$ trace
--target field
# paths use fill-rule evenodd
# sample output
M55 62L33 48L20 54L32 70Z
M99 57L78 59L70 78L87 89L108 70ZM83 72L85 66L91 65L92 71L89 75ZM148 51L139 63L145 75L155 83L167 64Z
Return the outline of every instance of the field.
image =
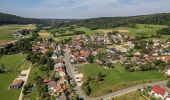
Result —
M18 67L19 69L20 63L21 65L23 61L26 56L27 55L19 54L14 54L12 55L5 55L1 57L0 58L0 64L4 64L5 65L5 69L7 70L11 70L10 71L5 73L1 73L0 76L1 83L0 84L0 99L3 100L17 100L19 96L21 89L15 90L9 90L8 87L13 80L15 79L19 72Z
M41 38L48 39L49 38L51 34L48 32L44 30L42 30L37 34L39 34Z
M136 92L127 93L127 94L116 97L110 100L148 100L140 94L136 91Z
M79 72L82 72L84 75L86 79L87 76L91 76L93 77L97 76L98 72L102 72L105 76L103 81L98 85L96 82L90 83L91 91L92 89L90 97L91 96L98 96L109 93L110 91L114 91L131 86L138 84L159 80L161 80L165 79L163 74L158 72L159 71L155 71L131 72L127 72L119 63L115 65L115 68L110 69L106 69L102 66L100 66L97 64L90 64L78 67Z
M16 25L4 25L0 26L0 40L15 40L17 39L13 37L12 34L14 32L21 29L34 29L35 27L36 26L31 24L25 25L18 25L14 24Z
M141 24L137 24L134 28L130 27L118 27L113 29L113 30L118 31L123 34L128 34L134 36L146 36L150 37L152 35L156 35L156 31L162 28L168 27L164 25L155 25ZM163 37L162 35L162 39L168 38L169 36L168 35L164 35Z

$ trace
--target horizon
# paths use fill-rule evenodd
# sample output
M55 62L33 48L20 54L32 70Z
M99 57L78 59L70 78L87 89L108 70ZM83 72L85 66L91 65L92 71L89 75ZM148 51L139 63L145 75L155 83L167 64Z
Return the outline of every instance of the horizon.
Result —
M81 0L77 1L77 0L33 0L26 1L20 0L14 0L17 2L10 2L10 0L5 0L7 1L2 1L0 5L0 12L5 13L11 14L19 16L28 18L57 19L87 19L91 18L110 17L125 17L130 16L145 15L159 13L168 13L170 12L169 3L170 5L170 0L127 0L107 0L103 1L91 0L85 0L87 1Z

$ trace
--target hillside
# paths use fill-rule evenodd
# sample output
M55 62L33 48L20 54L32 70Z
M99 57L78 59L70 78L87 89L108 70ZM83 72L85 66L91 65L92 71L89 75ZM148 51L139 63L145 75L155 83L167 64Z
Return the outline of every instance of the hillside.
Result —
M14 15L2 13L0 13L0 25L3 24L48 24L49 22L49 20L45 19L39 19L27 18L21 17Z
M142 15L137 16L123 17L107 17L95 18L87 19L79 21L73 21L70 23L75 24L80 27L86 27L92 29L107 28L111 28L115 27L128 25L139 24L155 24L166 25L170 25L170 13L161 13L159 14Z

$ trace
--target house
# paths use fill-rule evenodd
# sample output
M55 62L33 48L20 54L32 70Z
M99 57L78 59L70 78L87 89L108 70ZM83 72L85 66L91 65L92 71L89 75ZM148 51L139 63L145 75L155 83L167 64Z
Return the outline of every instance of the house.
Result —
M151 92L155 97L163 99L167 96L168 96L168 94L165 90L165 89L162 88L158 85L154 85L156 86L152 86Z
M165 73L169 75L170 75L170 65L166 65L165 68Z
M15 79L11 85L10 83L10 89L17 89L21 87L23 83L23 80L18 79L20 80L18 80L17 78L16 81Z
M119 51L123 53L128 51L129 50L121 46L115 46L115 48L118 52Z
M165 62L170 61L170 56L163 56L156 58L159 59L163 61L167 61Z

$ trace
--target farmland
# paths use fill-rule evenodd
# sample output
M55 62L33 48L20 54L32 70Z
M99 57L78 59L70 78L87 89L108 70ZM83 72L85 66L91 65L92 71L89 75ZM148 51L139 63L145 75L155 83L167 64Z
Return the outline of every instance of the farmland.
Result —
M0 78L1 82L0 89L1 100L17 100L20 93L20 90L22 89L14 90L9 90L8 87L13 80L15 79L18 74L20 70L18 70L18 69L20 65L20 63L21 65L23 61L26 56L27 55L19 54L15 54L11 55L5 55L1 57L0 58L0 64L4 64L5 68L5 70L8 70L8 72L2 73L0 74Z
M79 72L81 72L86 76L84 77L85 79L89 76L92 76L94 78L100 72L102 72L105 76L103 81L99 84L98 84L95 82L90 83L91 91L91 95L89 96L94 96L94 97L109 93L109 91L113 91L112 92L120 89L135 85L143 83L148 82L154 81L161 80L165 79L162 73L157 72L159 71L153 70L155 71L135 72L127 72L119 63L115 65L115 68L110 69L106 69L101 66L97 64L90 64L78 67Z
M118 31L123 34L128 34L134 36L141 36L152 37L153 35L157 35L156 31L162 28L168 27L165 25L157 25L143 24L137 24L133 27L118 27L113 29L114 31ZM164 39L170 36L165 35L161 37L163 38L161 39Z
M45 39L50 37L51 34L48 32L44 30L42 30L38 33L40 36L40 37Z
M35 29L35 25L30 24L28 25L20 25L14 24L16 25L4 25L0 26L0 40L15 40L17 39L13 37L12 34L14 32L21 29L31 29L29 30Z

